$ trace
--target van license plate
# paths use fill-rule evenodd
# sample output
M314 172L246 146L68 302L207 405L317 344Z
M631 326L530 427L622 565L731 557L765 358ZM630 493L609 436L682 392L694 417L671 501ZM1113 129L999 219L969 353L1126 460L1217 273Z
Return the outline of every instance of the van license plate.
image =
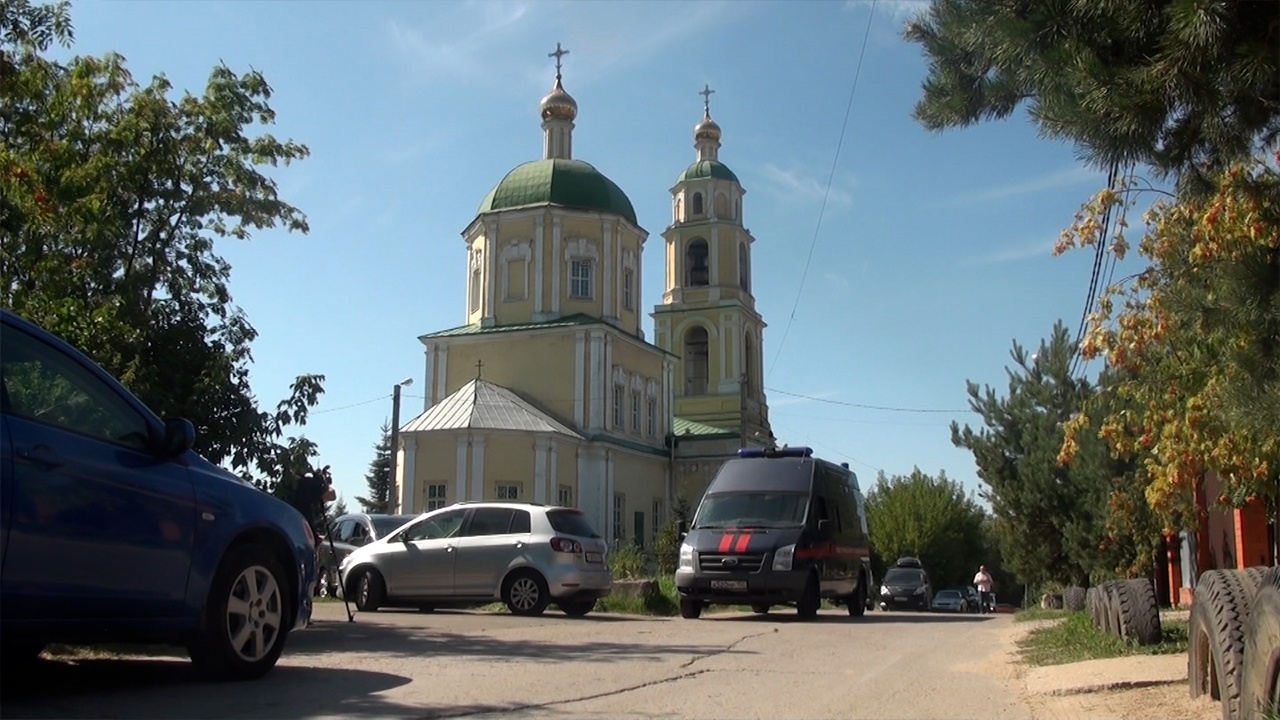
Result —
M586 561L593 563L598 563L602 562L602 558L601 553L587 552L585 556Z
M723 590L744 591L748 588L745 580L711 580L711 588L717 590Z

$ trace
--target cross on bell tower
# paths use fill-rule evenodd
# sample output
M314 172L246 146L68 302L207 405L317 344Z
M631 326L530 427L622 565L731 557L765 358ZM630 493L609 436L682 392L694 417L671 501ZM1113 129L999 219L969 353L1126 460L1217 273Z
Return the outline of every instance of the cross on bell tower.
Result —
M556 77L557 81L561 81L562 57L565 55L569 54L570 51L561 48L561 43L557 42L556 50L548 54L548 57L554 57L556 61Z
M704 115L709 118L709 99L710 95L715 93L715 90L710 89L709 84L704 84L704 89L697 94L704 96Z

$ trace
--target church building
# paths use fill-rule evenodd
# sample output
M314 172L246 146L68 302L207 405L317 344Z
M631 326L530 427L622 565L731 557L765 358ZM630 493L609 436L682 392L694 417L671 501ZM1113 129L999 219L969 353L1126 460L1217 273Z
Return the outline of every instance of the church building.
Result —
M626 193L591 164L573 157L572 135L579 107L562 85L561 58L568 53L557 45L555 85L540 103L543 158L518 165L488 192L465 231L466 323L420 336L425 352L423 413L401 426L394 470L400 513L415 513L466 500L514 500L579 507L608 540L651 547L672 509L682 502L694 508L718 466L744 446L773 445L761 372L764 322L755 307L751 280L753 236L741 225L744 191L736 175L719 160L721 129L709 114L710 88L703 87L704 115L694 128L695 161L679 174L671 190L672 219L662 235L665 246L665 291L653 311L654 339L648 340L642 327L642 253L648 237Z

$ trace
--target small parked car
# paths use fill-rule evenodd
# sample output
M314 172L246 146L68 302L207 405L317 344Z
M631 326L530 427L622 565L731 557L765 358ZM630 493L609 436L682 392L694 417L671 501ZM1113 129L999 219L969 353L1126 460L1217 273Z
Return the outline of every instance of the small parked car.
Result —
M302 513L193 452L193 423L183 419L162 420L90 358L50 332L8 310L0 310L3 344L0 360L0 636L5 668L34 659L48 643L159 643L185 645L197 666L210 676L243 679L262 677L276 664L291 630L306 626L311 615L316 566L315 540Z
M612 578L607 561L607 544L582 512L576 509L519 502L461 502L423 514L395 532L352 551L340 564L341 586L360 611L375 611L382 607L415 607L426 612L439 607L475 605L501 600L514 615L538 616L553 602L569 616L586 616L612 590Z
M385 536L418 517L412 514L402 515L358 513L348 513L334 519L328 534L318 541L319 567L316 594L322 597L339 595L338 569L343 559L356 549Z
M966 613L970 611L969 603L960 590L951 589L947 589L938 592L934 597L930 606L930 610L936 612L949 612Z
M933 596L932 586L928 575L915 558L903 558L885 573L880 592L880 606L882 610L891 610L904 608L925 611L930 609Z
M975 586L967 585L959 588L968 602L969 612L977 613L981 611L981 597Z

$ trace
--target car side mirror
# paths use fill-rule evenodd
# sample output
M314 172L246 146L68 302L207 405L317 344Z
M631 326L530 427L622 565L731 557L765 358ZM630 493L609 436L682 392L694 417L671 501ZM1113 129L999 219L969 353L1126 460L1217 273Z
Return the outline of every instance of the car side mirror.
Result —
M177 457L193 447L195 439L195 430L193 424L185 418L167 418L164 422L163 434L154 444L155 452L164 459L169 460Z
M819 519L817 525L817 529L820 535L825 536L829 535L831 531L831 521L828 519Z
M688 533L688 525L687 521L682 520L677 523L677 534L680 539L683 539Z

